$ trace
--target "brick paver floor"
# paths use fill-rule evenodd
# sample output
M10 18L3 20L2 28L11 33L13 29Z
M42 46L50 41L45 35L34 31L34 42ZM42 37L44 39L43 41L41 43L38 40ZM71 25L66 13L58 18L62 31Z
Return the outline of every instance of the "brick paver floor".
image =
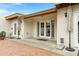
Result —
M27 45L13 41L9 40L0 40L0 56L58 56L62 55L54 52L56 51L52 52L42 49L30 46L31 45Z

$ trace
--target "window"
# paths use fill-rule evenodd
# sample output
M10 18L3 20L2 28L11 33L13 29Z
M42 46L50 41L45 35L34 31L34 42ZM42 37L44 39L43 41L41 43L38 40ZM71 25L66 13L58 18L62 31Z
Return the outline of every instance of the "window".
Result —
M41 36L44 36L44 23L42 21L41 26Z
M51 25L52 33L52 37L54 37L54 22L52 22Z
M78 23L78 44L79 42L79 21Z
M50 36L50 23L46 23L46 36Z
M39 22L37 22L37 36L39 36Z
M16 22L14 25L14 33L16 36Z

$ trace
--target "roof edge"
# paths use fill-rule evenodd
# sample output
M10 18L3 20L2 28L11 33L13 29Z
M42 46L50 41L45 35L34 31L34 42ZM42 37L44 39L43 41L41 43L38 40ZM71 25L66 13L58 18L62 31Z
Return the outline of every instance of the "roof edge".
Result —
M37 16L50 13L56 12L56 8L52 8L50 9L41 11L30 14L24 15L24 18L27 18Z
M12 14L8 16L4 17L7 19L11 19L10 18L21 16L25 14L15 13L13 14Z

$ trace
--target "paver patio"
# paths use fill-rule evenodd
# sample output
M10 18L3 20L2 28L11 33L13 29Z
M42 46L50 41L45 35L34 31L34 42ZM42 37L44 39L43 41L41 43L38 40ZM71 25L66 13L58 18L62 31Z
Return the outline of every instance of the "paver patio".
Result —
M55 52L56 51L52 52L48 51L43 49L37 48L30 45L27 45L20 43L10 40L0 40L0 56L60 56L62 55Z

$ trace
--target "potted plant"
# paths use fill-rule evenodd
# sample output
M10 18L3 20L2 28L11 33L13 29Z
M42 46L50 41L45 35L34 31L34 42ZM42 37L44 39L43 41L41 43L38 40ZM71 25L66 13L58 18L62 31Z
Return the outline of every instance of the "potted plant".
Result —
M6 35L6 32L5 31L1 31L0 34L0 40L4 40Z

